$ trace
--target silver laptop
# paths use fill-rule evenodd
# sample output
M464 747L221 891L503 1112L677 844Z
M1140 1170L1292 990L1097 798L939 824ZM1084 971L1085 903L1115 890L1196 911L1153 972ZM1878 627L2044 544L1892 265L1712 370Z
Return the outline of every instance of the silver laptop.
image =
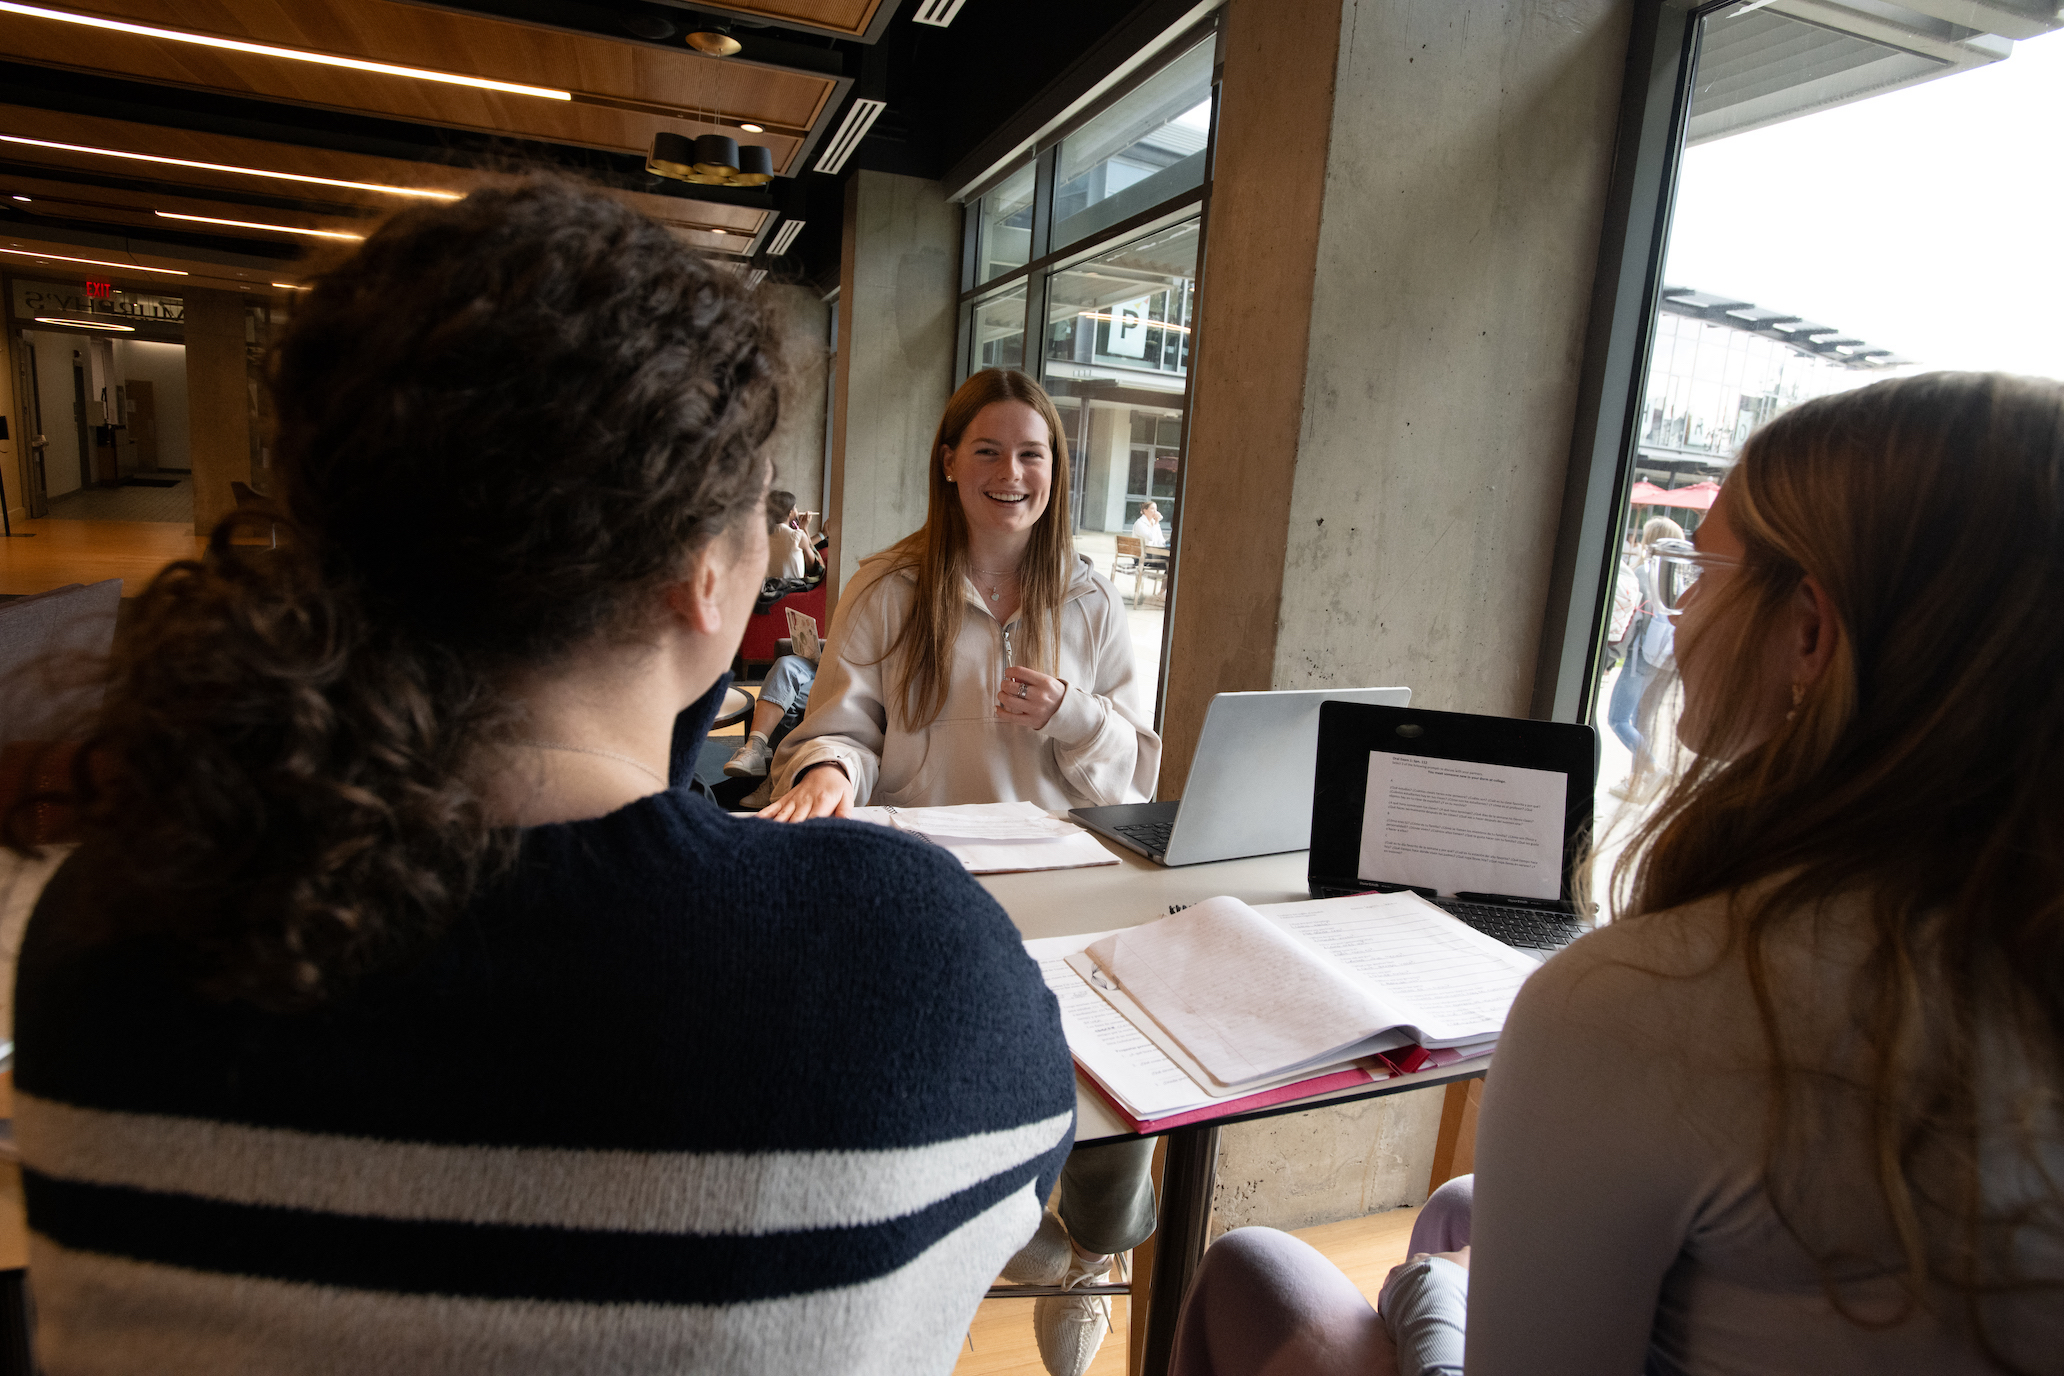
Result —
M1070 815L1084 826L1162 864L1177 866L1307 849L1309 840L1320 704L1330 701L1397 707L1409 706L1410 688L1383 688L1220 693L1210 702L1181 800L1073 809Z

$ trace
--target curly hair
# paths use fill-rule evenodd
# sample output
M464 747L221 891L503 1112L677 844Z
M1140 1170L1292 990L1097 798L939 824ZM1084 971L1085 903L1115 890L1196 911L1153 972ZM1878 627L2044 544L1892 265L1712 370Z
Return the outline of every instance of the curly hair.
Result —
M216 530L203 558L171 565L152 582L111 665L105 702L75 771L85 848L121 863L89 865L97 936L158 935L192 963L191 980L209 994L283 1008L319 1003L356 975L425 946L513 852L513 835L492 825L474 777L478 760L516 726L505 686L514 670L558 664L599 637L633 640L688 554L762 512L765 443L776 425L778 350L769 324L734 278L622 204L560 181L535 180L396 216L311 286L271 354L282 549L253 551L232 544L233 517Z

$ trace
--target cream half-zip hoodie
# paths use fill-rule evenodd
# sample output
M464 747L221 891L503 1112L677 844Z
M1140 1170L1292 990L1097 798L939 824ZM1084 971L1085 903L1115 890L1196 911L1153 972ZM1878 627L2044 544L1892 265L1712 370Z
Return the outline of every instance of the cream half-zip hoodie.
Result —
M894 676L883 657L910 614L915 594L915 572L893 569L886 552L864 560L834 615L804 721L783 741L772 766L775 797L789 790L798 774L816 764L836 761L854 781L854 805L922 806L1025 800L1052 810L1152 800L1162 744L1150 725L1150 682L1137 673L1122 597L1083 555L1057 616L1058 676L1068 687L1047 725L1034 731L999 717L994 707L1005 667L1005 633L971 583L962 582L967 606L955 645L949 690L939 717L926 728L910 731L887 705ZM1012 618L1009 640L1014 653L1023 656L1022 618Z

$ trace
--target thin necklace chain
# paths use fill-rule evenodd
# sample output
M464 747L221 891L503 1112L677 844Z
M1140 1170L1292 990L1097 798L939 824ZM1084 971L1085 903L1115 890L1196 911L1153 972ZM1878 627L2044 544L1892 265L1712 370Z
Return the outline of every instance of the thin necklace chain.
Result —
M627 755L599 748L568 744L528 740L513 742L516 746L544 751L551 751L586 754L612 759L630 765L665 787L669 786L668 780L641 761Z
M970 563L969 568L972 573L991 579L1015 578L1019 575L1016 568L1000 571L977 568ZM988 599L993 603L1000 602L1002 594L996 583L992 581L987 588Z

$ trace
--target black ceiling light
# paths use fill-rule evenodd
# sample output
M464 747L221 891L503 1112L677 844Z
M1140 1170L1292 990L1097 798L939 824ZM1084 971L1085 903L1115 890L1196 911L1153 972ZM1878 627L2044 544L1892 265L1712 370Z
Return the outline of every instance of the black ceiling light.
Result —
M647 172L699 185L756 186L772 181L774 171L771 150L763 145L750 144L742 146L726 135L708 134L693 138L678 133L664 132L656 134L647 164Z

